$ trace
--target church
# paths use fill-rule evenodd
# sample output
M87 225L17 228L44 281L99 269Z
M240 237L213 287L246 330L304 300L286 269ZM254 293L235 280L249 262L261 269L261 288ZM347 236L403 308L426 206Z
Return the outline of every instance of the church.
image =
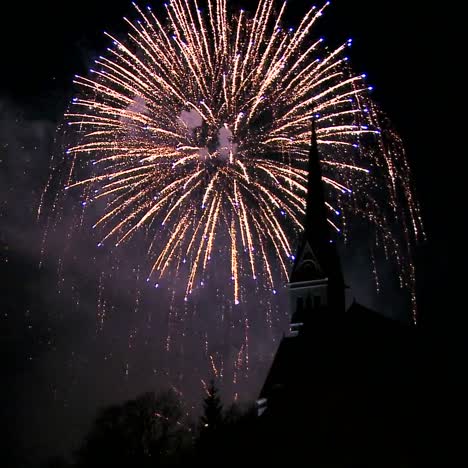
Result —
M414 327L386 318L350 299L344 278L335 242L329 228L316 131L313 122L311 144L309 153L306 218L288 285L291 316L289 332L282 339L258 398L256 406L261 429L258 436L258 448L265 454L264 463L302 464L307 461L318 466L411 466L418 452L419 437L424 419L421 405L422 381L418 353L418 335Z

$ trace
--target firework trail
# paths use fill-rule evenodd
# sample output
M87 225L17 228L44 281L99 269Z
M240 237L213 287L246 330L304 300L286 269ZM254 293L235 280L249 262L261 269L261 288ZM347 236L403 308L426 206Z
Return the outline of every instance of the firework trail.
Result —
M412 292L415 315L414 270L411 260L411 244L422 231L417 204L412 195L409 170L401 141L369 96L365 75L353 74L346 56L351 40L330 51L321 38L314 38L314 27L327 5L309 10L296 29L284 27L286 3L277 4L272 0L259 0L255 14L229 11L226 0L208 0L201 5L195 0L172 0L166 7L166 21L162 21L149 8L136 7L138 20L128 21L129 35L121 40L107 34L113 43L99 59L88 77L75 77L78 92L65 118L75 144L67 146L65 187L68 192L80 193L83 207L76 221L79 226L92 205L103 206L93 224L100 237L99 246L122 247L144 234L146 240L147 280L158 286L162 277L184 278L185 300L222 268L231 282L233 306L241 303L246 294L245 281L251 281L275 295L278 282L287 277L297 232L302 228L307 180L307 156L310 140L310 120L315 117L327 193L330 225L348 242L355 219L364 224L375 241L370 255L375 262L374 250L380 249L398 264L401 284ZM237 360L246 355L244 366L248 366L248 333ZM249 328L248 317L242 317L243 331ZM64 161L56 166L62 175ZM220 372L211 355L211 366Z

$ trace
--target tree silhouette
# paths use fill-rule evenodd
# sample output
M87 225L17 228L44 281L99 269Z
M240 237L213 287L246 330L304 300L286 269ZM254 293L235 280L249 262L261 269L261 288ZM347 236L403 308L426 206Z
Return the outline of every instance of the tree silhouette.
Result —
M207 395L204 399L203 404L203 414L200 419L199 428L199 434L197 443L199 456L204 459L208 456L217 458L221 449L220 444L222 439L223 415L223 407L218 393L218 389L212 379L207 389Z
M209 384L207 391L207 395L204 400L203 405L204 409L204 413L201 419L201 426L200 433L210 433L219 430L223 422L223 407L218 392L219 392L213 380Z
M41 465L41 468L71 468L71 466L63 457L59 456L55 456L50 458L49 458L45 463Z
M186 453L192 442L192 429L185 424L181 405L174 392L170 391L157 395L153 393L147 393L134 400L129 401L120 406L114 406L104 409L98 416L91 430L77 454L77 467L95 467L110 466L144 468L161 464L171 464Z

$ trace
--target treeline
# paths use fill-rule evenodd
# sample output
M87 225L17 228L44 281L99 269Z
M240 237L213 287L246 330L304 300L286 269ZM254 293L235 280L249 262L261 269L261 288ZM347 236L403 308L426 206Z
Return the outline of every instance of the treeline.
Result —
M417 369L413 380L420 382L415 386L407 376L398 381L399 366L384 382L387 386L376 383L377 370L368 376L344 374L349 378L338 386L331 369L327 379L313 380L310 387L292 386L288 389L279 387L270 396L267 410L258 418L254 405L244 408L234 405L224 408L214 383L208 386L200 417L196 421L191 419L185 406L175 392L148 393L122 404L105 408L98 413L90 430L70 460L56 459L47 461L41 468L155 468L159 466L293 466L303 466L345 468L357 466L391 468L413 468L425 466L468 466L465 392L463 387L456 391L448 379L433 382L435 390L430 387ZM16 463L13 468L24 468Z
M253 406L244 408L234 404L227 408L223 408L216 385L212 382L207 389L207 394L203 402L203 412L198 421L192 421L186 409L175 392L171 390L160 393L146 393L137 398L118 405L106 407L97 414L91 429L70 462L60 458L48 459L41 468L88 468L107 467L152 468L160 466L178 466L221 463L230 464L244 456L239 450L242 445L242 453L246 448L246 442L250 439L249 434L254 432L256 414Z

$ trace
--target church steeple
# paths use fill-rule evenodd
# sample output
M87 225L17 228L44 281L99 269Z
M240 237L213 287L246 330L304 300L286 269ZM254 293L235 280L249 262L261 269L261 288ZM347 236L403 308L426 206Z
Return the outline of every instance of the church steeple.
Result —
M298 248L290 278L289 287L293 315L291 328L296 330L298 324L302 326L305 317L310 313L310 309L320 309L325 307L329 310L339 311L344 310L344 282L340 263L334 243L331 238L321 167L317 138L315 118L312 122L311 139L308 162L307 191L305 213L304 228Z
M304 236L312 245L325 243L329 243L330 239L329 226L327 219L327 214L321 168L316 129L316 122L314 117L311 127L311 142L308 161L308 176L306 206L306 212Z
M290 409L306 384L310 379L307 371L314 362L314 355L328 339L336 339L336 329L333 324L340 323L345 311L345 287L340 262L332 237L332 231L329 225L325 188L323 182L317 138L316 122L312 121L311 144L309 149L304 227L299 240L297 252L288 287L291 314L290 333L283 338L257 403L259 415L266 411L270 414L282 415L294 413ZM321 357L328 357L325 350ZM322 333L327 337L321 340Z

